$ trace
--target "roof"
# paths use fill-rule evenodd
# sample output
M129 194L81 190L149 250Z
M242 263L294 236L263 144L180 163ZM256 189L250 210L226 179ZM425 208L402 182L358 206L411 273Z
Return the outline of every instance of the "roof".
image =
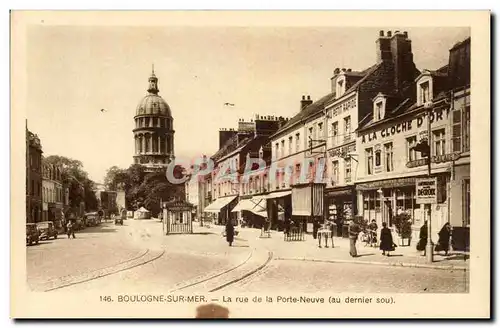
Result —
M348 75L359 76L363 77L353 85L346 91L342 97L336 99L335 92L330 93L303 109L298 114L293 117L282 127L274 134L270 138L274 137L289 129L300 122L323 110L326 105L332 102L343 98L352 92L357 90L362 84L376 69L382 65L382 63L378 63L360 72L344 72Z
M453 46L450 50L451 51L457 49L455 48L459 48L465 45L471 41L471 37L466 38L465 40L455 43Z
M160 96L156 94L150 93L142 98L142 99L137 106L136 111L136 115L157 115L161 116L172 117L170 108L166 101Z
M244 135L237 133L228 140L226 142L211 158L216 161L232 153L236 152L240 150L245 146L252 140L256 137L253 134L243 137Z

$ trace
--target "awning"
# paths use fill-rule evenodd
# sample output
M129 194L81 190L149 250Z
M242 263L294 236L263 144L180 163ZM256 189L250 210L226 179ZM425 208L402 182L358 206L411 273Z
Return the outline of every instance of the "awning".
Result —
M252 213L262 217L266 218L268 217L267 212L267 210L263 210L258 208L254 208L254 209L248 211L252 212Z
M234 208L231 212L238 212L244 210L248 210L252 209L255 205L252 201L252 199L243 199L239 201L239 202Z
M230 202L234 200L237 196L229 196L225 197L219 198L209 205L204 209L204 212L210 212L217 213L221 211L221 209L228 205Z
M283 197L290 195L291 195L292 191L290 189L289 191L275 192L271 193L266 196L266 199L273 199Z

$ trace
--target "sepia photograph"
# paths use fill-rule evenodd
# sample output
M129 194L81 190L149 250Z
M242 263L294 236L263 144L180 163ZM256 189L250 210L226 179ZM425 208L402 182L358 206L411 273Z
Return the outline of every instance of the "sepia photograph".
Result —
M202 12L28 12L11 12L12 110L11 317L94 317L221 318L486 317L490 316L489 111L489 12Z

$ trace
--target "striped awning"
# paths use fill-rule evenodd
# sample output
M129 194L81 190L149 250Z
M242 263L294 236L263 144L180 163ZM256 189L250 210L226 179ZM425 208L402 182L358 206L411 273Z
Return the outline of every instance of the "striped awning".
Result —
M204 209L204 212L210 212L217 213L219 212L232 201L238 196L226 196L228 197L223 197L219 198L209 205Z

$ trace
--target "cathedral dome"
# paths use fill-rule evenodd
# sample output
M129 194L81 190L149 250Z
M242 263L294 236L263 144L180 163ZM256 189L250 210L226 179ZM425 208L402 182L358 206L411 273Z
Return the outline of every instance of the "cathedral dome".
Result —
M160 115L168 117L172 117L170 108L166 101L160 96L156 94L151 93L142 98L142 99L139 103L136 109L136 115Z

